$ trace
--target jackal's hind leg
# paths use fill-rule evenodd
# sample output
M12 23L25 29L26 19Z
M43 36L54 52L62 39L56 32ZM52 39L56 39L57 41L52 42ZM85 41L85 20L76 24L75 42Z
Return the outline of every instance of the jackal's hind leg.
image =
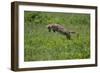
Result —
M55 32L55 30L52 31Z
M70 33L67 33L66 36L66 38L70 40L71 38L71 37Z

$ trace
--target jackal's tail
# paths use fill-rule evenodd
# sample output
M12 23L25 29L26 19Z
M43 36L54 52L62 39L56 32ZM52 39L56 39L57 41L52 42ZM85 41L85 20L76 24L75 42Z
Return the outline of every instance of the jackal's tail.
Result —
M75 33L77 32L71 31L69 32L71 33Z

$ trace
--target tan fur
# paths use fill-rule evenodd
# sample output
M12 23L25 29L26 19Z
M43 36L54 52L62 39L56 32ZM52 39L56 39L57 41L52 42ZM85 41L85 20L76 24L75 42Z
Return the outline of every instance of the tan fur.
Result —
M69 39L71 39L71 33L75 33L76 32L69 31L65 29L62 25L56 24L50 24L46 26L48 28L49 32L53 31L54 32L58 32L64 35Z

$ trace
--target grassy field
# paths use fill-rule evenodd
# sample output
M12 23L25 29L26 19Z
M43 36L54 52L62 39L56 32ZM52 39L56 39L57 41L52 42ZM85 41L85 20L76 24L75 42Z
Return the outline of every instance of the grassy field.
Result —
M25 11L24 14L24 48L24 61L33 61L56 60L61 60L78 59L83 59L90 58L90 15L88 14L83 14L67 13L54 13L44 12L33 12ZM70 40L66 39L66 37L65 36L58 33L50 32L47 31L49 30L45 27L50 23L55 23L63 25L66 29L69 29L78 33L80 35L78 36L75 34L72 35L72 39Z

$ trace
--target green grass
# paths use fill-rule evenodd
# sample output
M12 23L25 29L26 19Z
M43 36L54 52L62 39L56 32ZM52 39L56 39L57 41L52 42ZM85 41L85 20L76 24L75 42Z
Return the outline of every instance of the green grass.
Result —
M90 58L90 15L88 14L82 14L66 13L57 13L41 12L33 12L25 11L24 14L25 15L24 18L25 22L24 27L24 57L24 61L33 61L56 60L61 60L78 59L83 59ZM58 33L50 32L47 31L49 30L45 27L50 23L57 23L63 25L67 30L67 28L72 30L78 32L79 36L78 36L75 34L72 35L72 39L70 40L68 40L65 36Z

